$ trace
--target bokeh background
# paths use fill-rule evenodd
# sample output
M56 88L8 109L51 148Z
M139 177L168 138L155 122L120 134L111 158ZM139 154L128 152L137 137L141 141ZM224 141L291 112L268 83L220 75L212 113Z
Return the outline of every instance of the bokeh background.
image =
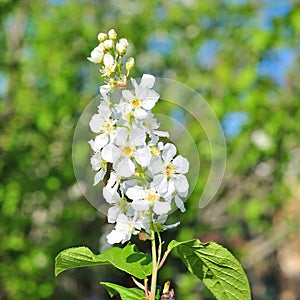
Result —
M163 1L113 0L109 1L53 0L0 0L0 210L0 299L91 299L109 299L98 282L110 280L128 286L132 285L132 280L110 267L70 270L54 278L54 259L60 250L73 246L86 245L98 254L103 244L100 237L106 229L106 219L80 194L72 168L72 138L77 121L82 111L98 93L98 87L102 82L97 68L85 59L97 44L96 37L98 33L115 27L120 37L126 37L131 43L130 54L137 58L134 76L138 77L145 72L181 81L201 93L215 111L223 127L227 144L227 169L222 185L216 198L203 209L198 209L198 201L208 174L210 159L209 151L203 132L190 126L201 153L201 170L197 188L186 203L187 212L181 215L182 226L162 237L167 240L199 238L203 241L213 240L225 245L238 257L248 274L254 300L300 300L300 231L299 227L300 205L300 107L299 103L300 3L295 0L227 0L207 1L185 0ZM170 278L178 299L214 299L198 280L187 272L176 256L172 256L160 274L160 282ZM181 118L185 112L175 107L170 113ZM167 112L171 108L161 105L160 112Z

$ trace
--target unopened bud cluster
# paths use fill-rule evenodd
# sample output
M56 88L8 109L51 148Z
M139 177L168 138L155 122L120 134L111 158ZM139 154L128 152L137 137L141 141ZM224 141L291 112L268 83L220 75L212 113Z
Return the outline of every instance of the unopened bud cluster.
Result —
M96 64L101 64L100 71L105 80L111 87L117 86L125 87L128 77L130 73L134 66L134 60L132 57L127 60L124 57L127 51L129 44L126 38L122 38L117 41L117 34L115 30L111 29L106 33L100 32L98 36L99 45L93 49L90 55L87 59L92 62Z

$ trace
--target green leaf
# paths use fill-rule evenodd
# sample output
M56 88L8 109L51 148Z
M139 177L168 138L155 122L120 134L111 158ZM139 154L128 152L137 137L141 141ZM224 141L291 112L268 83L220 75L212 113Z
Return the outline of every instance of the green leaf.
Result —
M190 272L196 275L208 288L218 300L251 300L250 288L247 277L241 265L231 253L225 248L213 242L206 243L202 243L198 240L190 240L192 241L181 242L171 241L168 247L169 250L176 248L178 253Z
M120 294L122 300L144 300L146 299L145 294L145 292L137 288L127 288L116 284L105 282L100 282L100 284L104 286L107 290L110 296L111 297L116 296L114 295Z
M71 268L105 265L110 264L121 270L126 272L135 277L141 279L143 279L152 274L152 267L151 256L137 250L136 246L129 243L123 248L115 247L111 248L101 254L95 255L88 247L77 247L64 250L57 255L55 262L55 276L59 275L62 272Z

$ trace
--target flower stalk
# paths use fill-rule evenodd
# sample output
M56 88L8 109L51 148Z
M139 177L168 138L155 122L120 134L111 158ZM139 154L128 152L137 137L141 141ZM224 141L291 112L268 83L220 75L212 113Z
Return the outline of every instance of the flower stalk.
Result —
M153 230L151 230L151 240L152 266L151 286L150 295L150 300L155 300L156 289L157 281L158 266L157 259L157 253L155 235L155 231Z

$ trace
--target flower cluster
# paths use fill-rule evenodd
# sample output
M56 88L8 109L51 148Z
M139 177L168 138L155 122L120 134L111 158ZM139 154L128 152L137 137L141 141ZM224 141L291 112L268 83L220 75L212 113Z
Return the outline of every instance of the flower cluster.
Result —
M101 64L100 72L110 86L113 87L116 85L123 87L125 87L128 76L134 65L134 60L131 56L124 65L124 55L126 54L129 44L126 38L122 38L117 42L117 34L115 30L111 28L107 34L102 32L98 34L99 45L93 49L90 55L87 59L92 62L96 64ZM126 70L126 75L122 72ZM125 70L121 70L123 66Z
M160 231L171 227L164 225L169 213L175 204L183 213L185 210L182 198L187 196L189 185L185 175L190 167L187 159L177 154L177 150L174 144L161 142L161 137L168 137L168 133L159 130L159 124L151 111L161 96L154 90L155 77L144 73L139 84L136 80L131 79L132 89L127 89L123 86L119 89L120 93L117 101L114 96L115 85L108 84L100 86L101 101L98 107L98 112L92 116L89 124L91 131L97 134L89 143L94 153L91 159L91 166L96 172L94 179L94 185L107 178L103 193L104 198L111 206L108 211L108 222L117 224L111 233L107 235L107 239L110 244L129 241L132 234L144 233L147 235L154 226ZM121 39L113 49L111 57L118 56L126 52L127 42L122 45ZM110 30L108 36L102 33L97 36L103 45L108 41L115 40L117 34L111 35L115 31ZM103 74L107 74L109 69L103 54ZM97 58L100 63L100 56L92 53L90 59L94 62ZM126 79L129 74L123 75Z

